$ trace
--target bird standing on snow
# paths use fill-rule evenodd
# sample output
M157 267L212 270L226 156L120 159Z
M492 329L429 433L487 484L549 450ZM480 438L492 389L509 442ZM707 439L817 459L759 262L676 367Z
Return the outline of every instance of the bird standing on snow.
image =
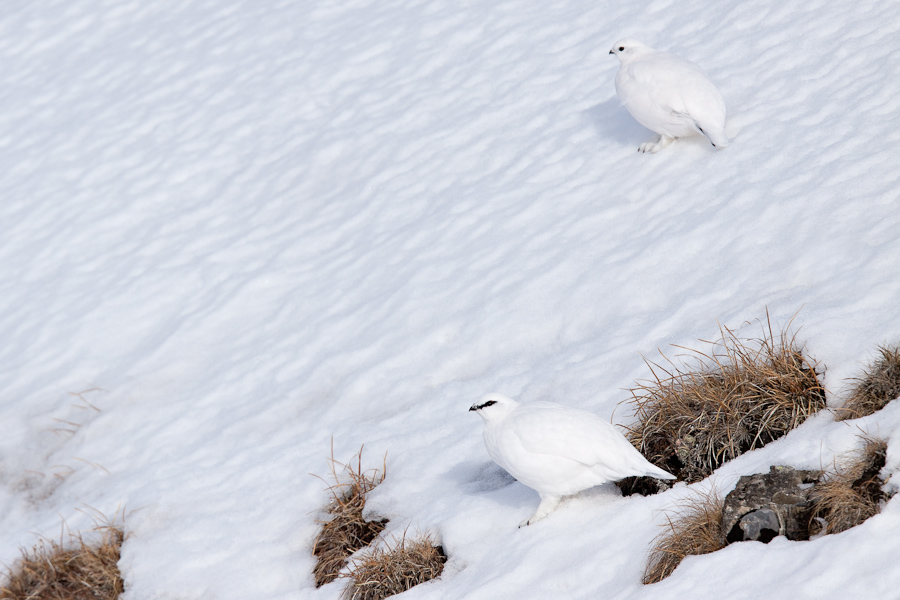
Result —
M658 134L657 138L640 146L639 151L654 153L669 145L675 138L698 134L704 134L714 146L721 148L729 143L725 130L726 107L722 96L697 65L672 54L657 51L633 39L627 38L616 43L609 53L618 56L621 63L615 82L617 92L629 112L639 123Z
M485 422L483 434L485 445L491 458L520 482L540 493L541 502L535 513L518 526L529 525L545 517L556 509L562 497L608 482L632 476L649 476L661 479L676 479L672 475L648 462L613 425L586 411L549 402L540 402L523 405L501 394L491 393L486 395L469 409L480 415Z

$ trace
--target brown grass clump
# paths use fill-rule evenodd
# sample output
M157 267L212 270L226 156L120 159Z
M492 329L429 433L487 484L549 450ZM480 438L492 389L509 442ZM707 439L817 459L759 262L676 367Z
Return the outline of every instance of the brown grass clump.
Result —
M860 524L879 512L881 503L888 497L882 489L883 483L879 476L881 469L885 466L887 446L885 440L863 437L863 447L840 468L823 482L816 485L811 493L813 508L810 524L810 531L814 534L824 529L827 534L839 533Z
M707 554L722 549L725 545L722 529L723 501L715 494L705 496L697 496L690 503L675 514L675 518L668 517L667 530L655 540L642 579L642 584L649 584L661 581L670 575L686 556Z
M371 543L382 532L388 520L366 521L362 515L368 492L383 481L387 469L363 471L361 467L362 448L357 457L357 463L354 469L352 461L346 465L339 463L331 457L332 475L336 483L328 488L332 495L332 502L324 509L334 517L322 523L322 528L313 545L313 553L318 559L314 571L316 586L319 587L336 579L346 564L350 555ZM336 466L344 468L344 482L337 474Z
M438 577L441 573L447 558L441 546L436 546L430 537L407 543L405 536L395 548L376 548L355 560L347 577L351 579L343 594L344 600L380 600L404 592L417 585Z
M826 405L825 391L819 380L818 364L805 356L795 337L784 330L776 337L767 316L760 339L740 339L729 329L721 327L722 337L709 354L692 351L696 364L694 368L670 362L669 369L650 363L653 379L631 390L638 424L629 431L628 438L650 461L688 483L702 480L727 461L779 438Z
M72 535L72 543L66 545L50 540L42 541L29 552L23 551L23 556L8 572L6 580L0 589L0 598L12 600L115 600L124 590L124 583L117 565L120 558L120 548L125 536L122 529L111 524L96 528L103 533L100 542L96 544L86 543L80 535Z
M844 420L862 417L875 413L882 408L889 402L900 397L900 345L879 347L880 357L864 371L861 377L854 379L857 383L850 392L850 397L843 407L836 410L836 420Z

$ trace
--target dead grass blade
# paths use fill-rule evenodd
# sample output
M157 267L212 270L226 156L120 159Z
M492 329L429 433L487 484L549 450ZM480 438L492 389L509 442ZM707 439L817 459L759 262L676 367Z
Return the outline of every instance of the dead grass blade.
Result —
M805 355L794 334L788 332L790 324L776 336L767 314L760 339L741 339L731 330L720 326L721 338L708 353L691 351L691 360L678 363L666 358L669 365L665 368L647 361L653 378L631 389L633 409L639 422L628 433L629 439L650 461L687 482L701 481L724 463L743 453L762 446L782 436L825 406L825 390L819 380L818 364Z
M124 590L124 583L117 564L120 558L120 549L124 539L123 528L108 524L96 527L102 533L99 543L86 543L80 534L70 536L69 544L44 539L29 552L23 551L23 556L10 570L0 591L0 598L12 600L115 600Z
M835 410L835 418L840 421L862 417L872 414L884 407L887 403L900 397L900 345L879 347L880 358L875 361L866 369L860 377L853 379L856 383L851 390L849 398L843 407Z
M846 458L844 464L827 477L825 481L816 485L811 493L813 508L810 523L810 531L814 534L824 529L827 534L839 533L860 524L879 512L881 503L889 497L882 489L883 483L878 474L885 465L887 445L884 440L863 436L863 445L860 450Z
M324 510L332 515L332 519L322 522L322 528L313 545L313 553L317 558L314 574L317 587L335 580L351 555L358 550L370 544L381 532L387 523L387 519L376 521L367 521L362 517L367 494L384 480L387 466L383 463L381 470L362 471L362 447L356 458L355 467L352 460L345 465L335 460L332 447L331 464L331 474L335 483L328 488L332 496L332 501ZM341 467L341 475L337 473Z
M438 577L441 573L447 558L441 546L437 546L429 536L408 543L405 534L403 538L394 548L376 548L355 559L348 574L343 575L351 580L345 589L343 595L344 600L380 600L406 591L417 585Z
M655 540L641 582L648 585L661 581L670 575L686 556L707 554L723 548L725 544L722 529L723 501L713 492L708 495L698 495L672 515L668 515L666 530Z

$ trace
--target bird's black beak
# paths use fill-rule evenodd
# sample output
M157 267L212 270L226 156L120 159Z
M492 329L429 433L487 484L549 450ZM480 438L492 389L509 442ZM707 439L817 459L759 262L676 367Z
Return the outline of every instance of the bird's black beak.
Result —
M610 50L609 54L612 54L610 55L614 54L614 51L613 50Z
M469 411L477 411L480 409L488 407L498 403L494 400L490 400L482 404L477 404L479 403L474 404L470 407Z

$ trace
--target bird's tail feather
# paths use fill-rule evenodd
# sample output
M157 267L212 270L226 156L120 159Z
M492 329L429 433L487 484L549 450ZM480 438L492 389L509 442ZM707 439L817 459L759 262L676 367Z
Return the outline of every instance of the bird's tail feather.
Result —
M719 127L703 127L695 121L696 126L699 132L703 134L711 143L714 147L723 148L727 146L730 142L723 128Z
M659 479L672 480L677 478L673 475L651 463L646 471L646 475L652 477Z

